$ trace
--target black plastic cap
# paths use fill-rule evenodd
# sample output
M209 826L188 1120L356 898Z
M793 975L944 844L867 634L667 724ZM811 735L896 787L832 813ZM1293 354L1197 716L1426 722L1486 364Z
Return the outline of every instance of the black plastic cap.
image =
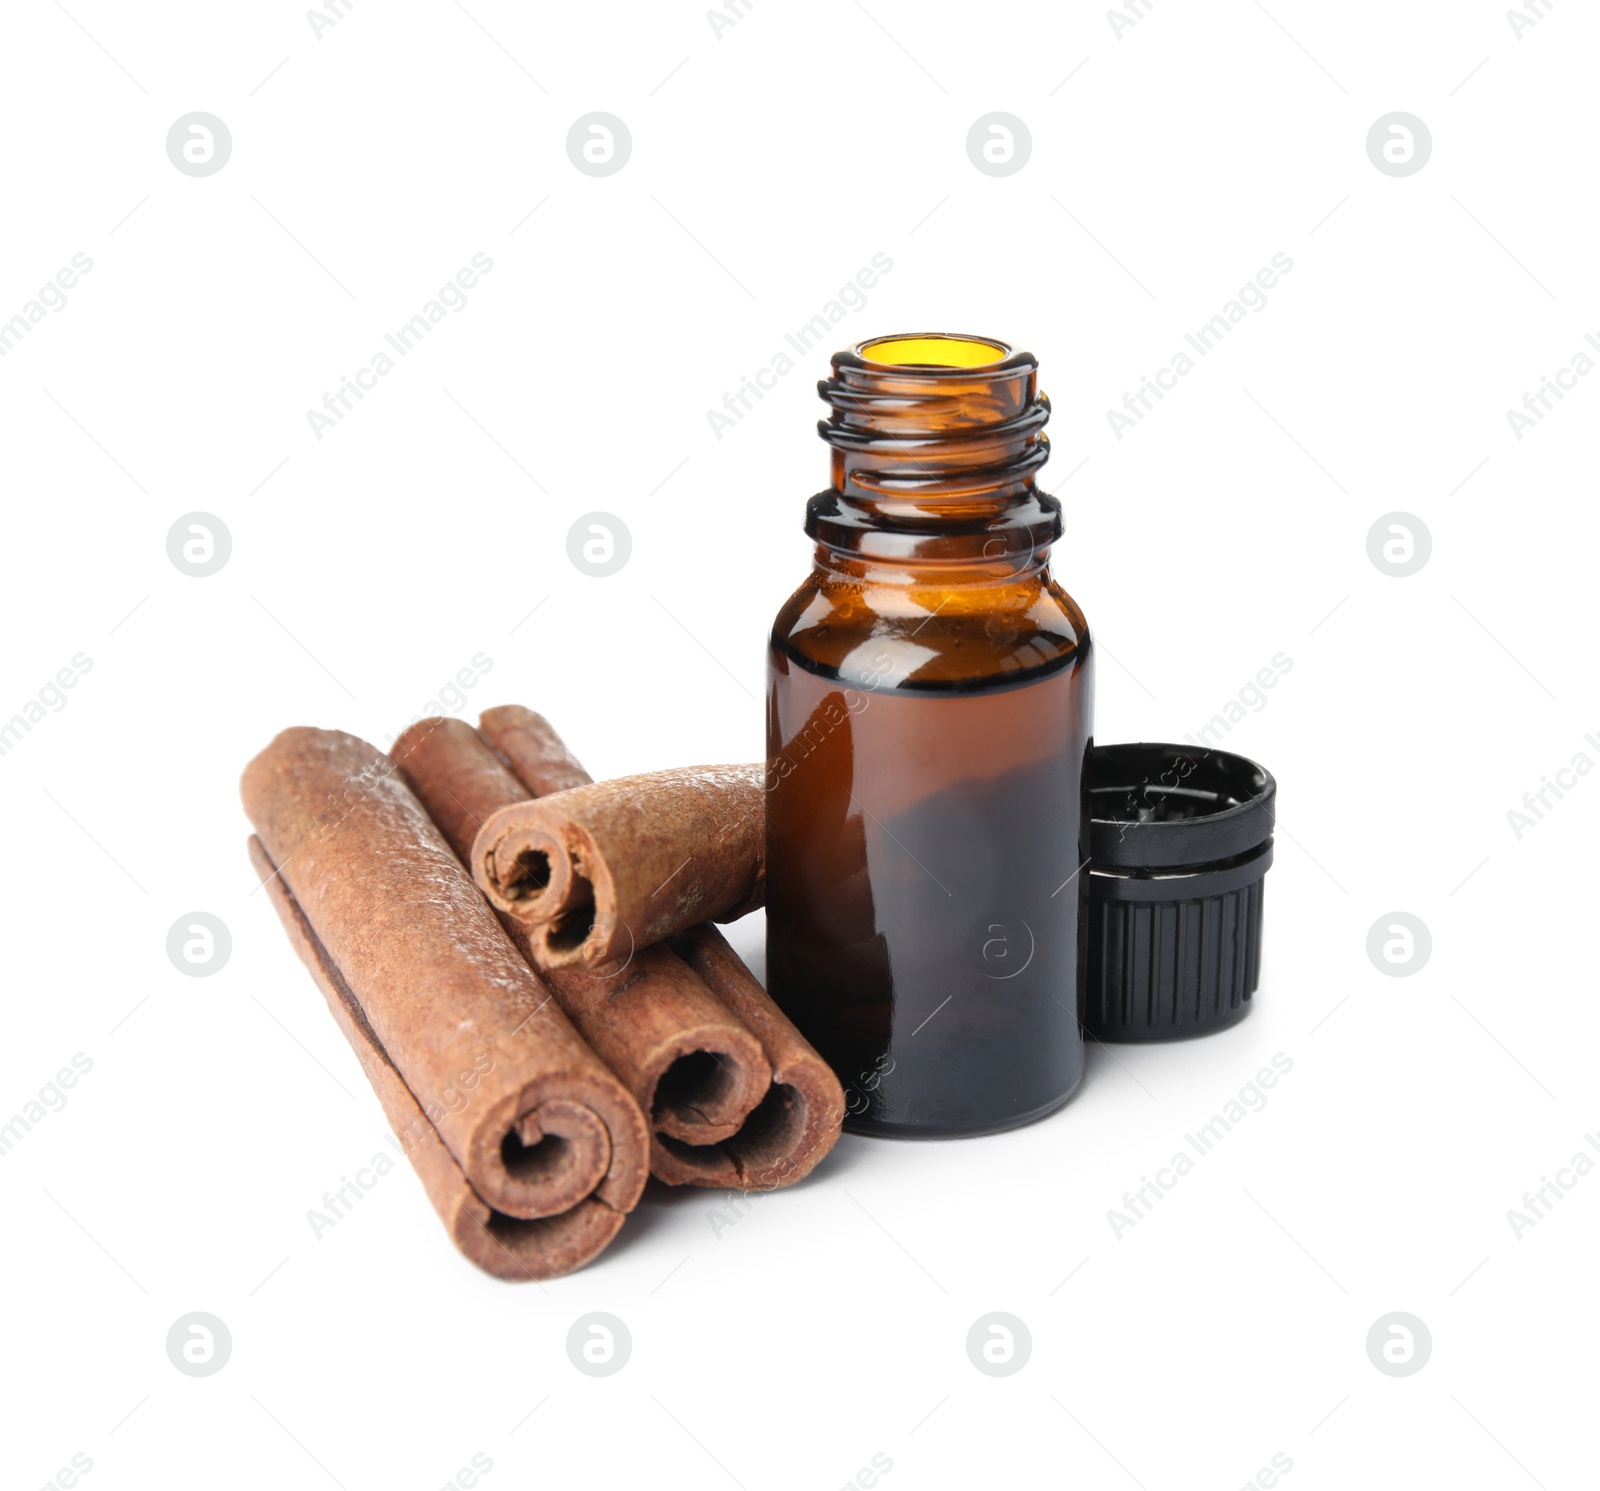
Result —
M1159 1041L1205 1034L1234 1024L1248 1013L1259 980L1264 876L1271 863L1276 787L1272 775L1255 763L1230 753L1172 744L1138 743L1094 747L1089 756L1090 860L1082 905L1087 924L1087 970L1081 1014L1087 1036L1107 1042Z

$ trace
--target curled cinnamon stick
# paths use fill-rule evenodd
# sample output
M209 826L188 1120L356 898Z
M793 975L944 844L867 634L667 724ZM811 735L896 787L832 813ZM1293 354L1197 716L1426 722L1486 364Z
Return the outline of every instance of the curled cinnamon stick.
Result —
M556 998L598 1054L627 1087L658 1133L652 1152L652 1168L665 1179L675 1179L679 1168L661 1148L660 1136L668 1136L687 1148L712 1144L735 1135L770 1086L771 1070L760 1042L680 959L663 947L643 948L627 961L607 969L557 968L543 974ZM526 800L529 789L508 770L472 727L458 719L428 719L411 727L395 741L391 752L404 777L452 847L464 858L482 822L499 808ZM526 956L529 948L529 929L504 914L501 923Z
M547 797L557 792L592 784L593 779L543 717L521 706L501 706L484 711L480 716L479 734L496 752L515 778L527 788L530 798Z
M571 1272L602 1251L622 1225L625 1215L591 1196L564 1213L540 1219L517 1219L493 1210L478 1196L373 1033L360 1006L255 834L247 841L250 856L295 950L311 973L334 1018L356 1054L395 1135L456 1246L471 1261L495 1277L510 1280L542 1280Z
M647 1174L647 1131L636 1103L585 1042L496 923L424 810L381 752L342 732L298 728L282 732L245 770L240 791L266 858L299 916L278 896L279 911L333 1008L333 994L363 1042L355 1045L366 1066L381 1052L395 1081L384 1075L380 1092L393 1121L396 1107L413 1123L396 1080L477 1199L476 1207L457 1194L430 1141L419 1141L425 1183L460 1244L463 1207L493 1231L494 1216L562 1223L529 1231L520 1247L532 1277L564 1272L594 1256L616 1230L610 1217L589 1215L594 1206L619 1215L635 1206Z
M735 1136L723 1143L692 1148L667 1135L658 1135L652 1162L654 1173L668 1182L743 1189L769 1189L795 1182L810 1172L838 1140L844 1114L843 1089L829 1066L785 1016L717 929L703 924L678 933L667 944L760 1043L773 1072L772 1086ZM546 720L521 706L504 706L483 712L478 730L526 787L554 778L568 780L583 772ZM554 982L561 976L554 969L545 975Z
M760 1042L774 1072L770 1089L735 1137L719 1147L723 1154L715 1161L672 1144L671 1149L681 1166L697 1171L694 1183L766 1190L792 1184L807 1175L832 1148L840 1134L845 1107L842 1087L831 1068L780 1010L716 927L703 923L673 937L668 944Z
M534 801L508 805L486 818L468 856L474 879L494 908L529 925L534 959L542 968L603 966L702 921L732 921L763 904L765 892L763 767L747 765L682 768L575 786ZM558 765L576 764L540 717L499 721L494 743L516 771L524 762L536 778L551 770L550 741L559 748Z

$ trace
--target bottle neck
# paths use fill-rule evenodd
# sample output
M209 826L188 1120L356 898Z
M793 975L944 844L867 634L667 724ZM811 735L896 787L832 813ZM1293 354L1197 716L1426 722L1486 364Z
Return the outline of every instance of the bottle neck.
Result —
M950 566L954 583L1009 579L1042 567L1062 527L1059 503L1036 489L1035 475L1048 457L1049 400L1037 390L1037 360L994 341L965 337L919 336L878 339L834 356L831 376L817 385L831 416L819 423L819 433L831 449L831 486L810 501L805 531L817 541L819 565L852 574L864 565L880 569L922 565Z

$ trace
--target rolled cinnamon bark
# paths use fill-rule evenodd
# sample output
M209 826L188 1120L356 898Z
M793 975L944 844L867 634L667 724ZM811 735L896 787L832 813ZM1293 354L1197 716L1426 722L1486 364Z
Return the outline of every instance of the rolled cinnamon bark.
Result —
M491 708L480 714L479 733L534 798L547 797L557 792L592 784L593 779L543 717L524 707L512 705Z
M760 1042L773 1071L773 1085L734 1138L720 1144L692 1148L667 1135L658 1135L651 1166L658 1177L670 1182L743 1189L768 1189L792 1183L810 1172L837 1142L844 1114L844 1094L833 1071L782 1012L716 929L703 924L675 935L668 944L697 973L707 987ZM586 776L548 722L522 706L502 706L481 714L479 731L526 787L539 781ZM559 989L557 971L546 974Z
M832 1069L784 1015L716 927L703 923L671 938L669 945L759 1041L774 1071L770 1090L733 1139L720 1146L725 1162L715 1166L673 1144L670 1148L682 1167L700 1170L694 1183L766 1190L793 1183L806 1176L831 1149L840 1135L845 1104L842 1088ZM724 1178L731 1167L737 1178Z
M476 1196L489 1211L524 1220L556 1218L590 1204L623 1214L636 1204L647 1172L648 1136L641 1113L624 1087L591 1050L488 911L426 813L380 751L342 732L297 728L282 732L244 771L240 792L267 857L320 947L314 967L320 983L337 973L376 1044ZM560 1273L597 1252L611 1234L587 1216L561 1228L540 1229L524 1251L551 1249L548 1268Z
M575 968L550 969L543 975L556 998L597 1053L628 1088L659 1134L652 1150L652 1170L674 1183L681 1167L660 1147L659 1136L668 1136L690 1149L733 1137L770 1088L771 1070L760 1042L681 960L664 947L643 948L623 964L598 971ZM482 822L499 808L526 800L528 791L470 725L456 719L429 719L412 726L395 741L391 752L403 776L457 854L465 857ZM502 913L502 925L527 957L530 930ZM556 740L553 761L565 752Z
M749 765L682 768L570 787L534 802L508 804L486 818L467 857L475 880L493 907L529 926L533 960L542 968L600 967L703 921L732 921L763 905L765 890L763 767ZM525 764L535 780L521 780L536 791L539 781L569 779L576 764L545 721L536 715L500 710L484 715L486 734L514 771Z
M543 1280L574 1271L602 1251L622 1225L625 1214L591 1196L562 1214L538 1219L517 1219L493 1210L477 1195L374 1034L358 1001L305 917L258 837L251 835L248 842L250 856L295 950L307 967L373 1087L392 1130L456 1246L469 1260L495 1277L510 1280Z

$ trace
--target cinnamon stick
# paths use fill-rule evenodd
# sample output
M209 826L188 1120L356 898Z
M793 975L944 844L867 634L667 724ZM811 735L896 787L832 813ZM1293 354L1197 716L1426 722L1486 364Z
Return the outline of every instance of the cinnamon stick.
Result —
M367 1068L391 1118L411 1133L417 1111L477 1201L463 1197L426 1131L412 1148L431 1197L467 1255L492 1271L486 1244L468 1246L473 1220L495 1233L495 1216L551 1224L523 1230L512 1248L532 1278L567 1272L596 1254L616 1231L613 1219L633 1209L648 1169L647 1130L633 1098L587 1045L493 918L423 809L381 752L343 732L298 728L282 732L245 770L240 788L290 933Z
M493 907L529 926L533 959L543 969L602 966L703 921L733 921L765 903L764 768L746 765L681 768L568 787L532 802L511 803L486 817L467 858L475 880ZM545 721L526 710L501 719L502 711L485 712L494 745L532 792L543 783L573 779L575 762Z
M543 717L521 706L503 706L484 711L480 717L479 734L495 751L511 772L527 788L529 797L546 797L573 787L590 785L594 780Z
M652 1170L661 1178L678 1184L683 1166L661 1144L666 1137L688 1150L733 1137L771 1086L771 1069L759 1041L679 958L660 946L638 950L631 958L607 969L557 968L543 974L553 994L600 1057L624 1083L657 1132L652 1142ZM465 857L482 822L501 807L527 800L528 788L510 772L471 726L457 719L427 719L412 726L395 741L391 752L405 779L457 854ZM514 918L501 914L502 925L526 957L530 951L530 931ZM552 770L566 752L550 735Z
M723 1144L692 1149L668 1136L659 1136L653 1167L659 1177L677 1183L767 1190L802 1179L830 1151L839 1135L844 1114L844 1094L833 1071L774 1002L716 928L703 924L678 933L667 943L760 1043L774 1074L771 1088L734 1137ZM530 791L542 780L568 780L583 772L547 721L519 705L486 710L480 717L479 732ZM677 1164L670 1174L663 1168L662 1151Z
M296 952L309 969L335 1020L352 1047L401 1146L456 1246L469 1260L493 1276L509 1280L544 1280L572 1271L601 1252L622 1225L625 1215L591 1196L562 1214L528 1221L493 1211L476 1193L375 1036L353 993L316 935L257 836L248 839L249 854Z

